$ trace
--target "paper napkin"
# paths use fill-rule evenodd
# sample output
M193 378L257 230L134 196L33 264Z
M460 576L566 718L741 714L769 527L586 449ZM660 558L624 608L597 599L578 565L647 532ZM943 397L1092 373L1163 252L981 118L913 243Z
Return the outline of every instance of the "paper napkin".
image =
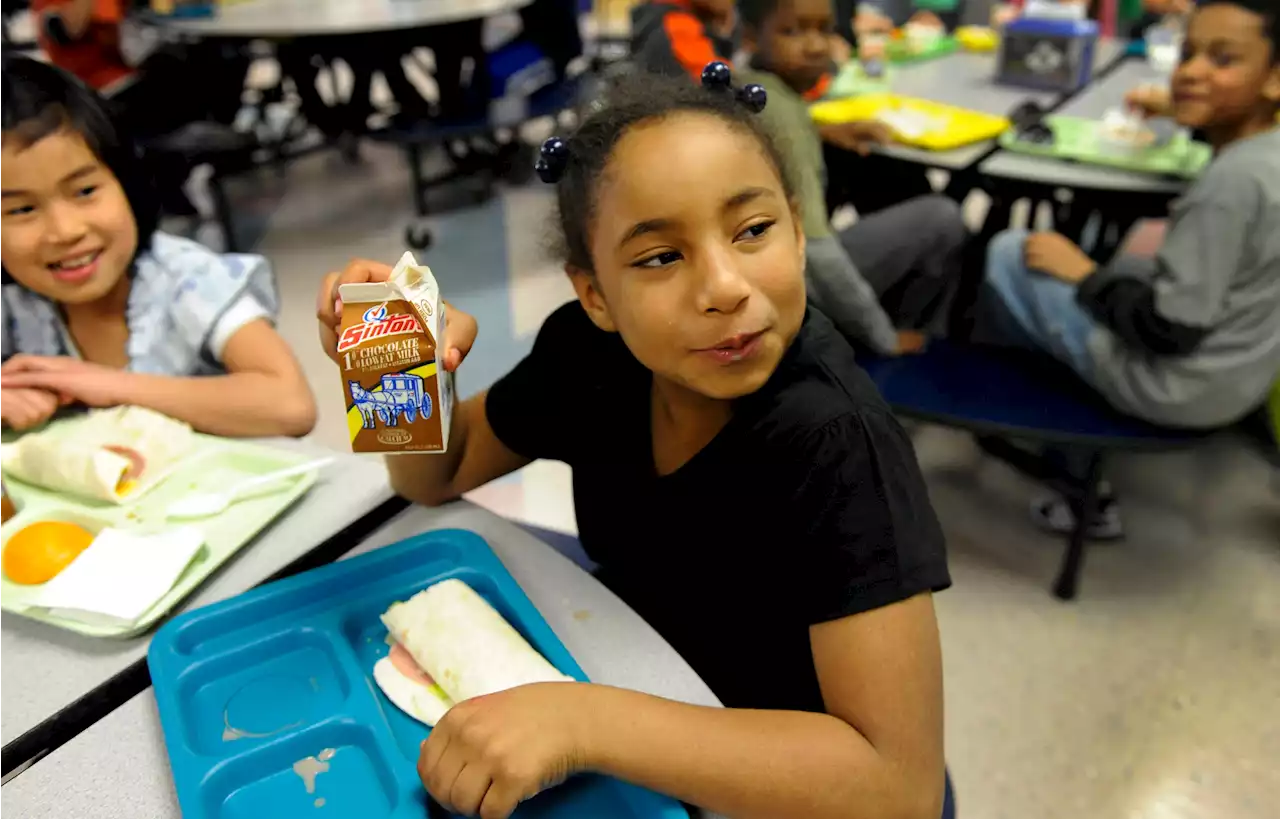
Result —
M137 620L170 590L203 545L203 534L195 527L180 527L144 535L111 528L103 529L88 548L65 569L46 584L30 605L51 609L60 616L92 623L110 622L131 623Z

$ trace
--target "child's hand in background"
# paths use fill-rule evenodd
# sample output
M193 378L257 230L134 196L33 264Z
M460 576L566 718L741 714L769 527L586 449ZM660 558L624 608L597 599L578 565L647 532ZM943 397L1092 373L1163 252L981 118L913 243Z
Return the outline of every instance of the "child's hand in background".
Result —
M843 149L855 152L864 156L868 155L874 146L887 144L893 141L893 130L883 122L868 120L863 120L820 126L820 133L823 140Z
M53 416L62 404L58 395L41 390L5 387L0 390L0 412L5 426L17 431L24 431L40 425Z
M866 34L880 33L885 34L891 33L893 29L893 23L892 19L878 10L865 4L860 4L854 16L852 23L853 31L859 36Z
M127 386L130 374L124 371L66 356L38 356L16 355L8 361L0 372L0 385L5 389L6 399L10 389L33 390L43 391L57 397L58 404L80 403L90 407L110 407L128 403Z
M1168 87L1152 83L1147 83L1130 90L1125 97L1125 103L1128 108L1137 112L1148 118L1170 115L1172 108L1172 104L1170 91Z
M842 66L850 60L852 56L852 47L848 41L841 35L837 33L830 36L830 53L832 61L838 66Z
M432 796L450 813L496 819L508 817L519 803L581 771L587 757L586 721L593 717L582 708L583 683L544 683L524 686L462 702L450 709L422 744L418 764L419 777Z
M392 267L379 262L357 259L350 261L342 273L332 272L325 277L317 294L316 314L319 325L320 342L325 353L338 364L337 333L341 323L342 307L338 292L342 284L387 282L392 272ZM472 316L454 308L446 302L446 320L443 363L446 371L454 372L472 348L478 332L477 322Z
M1026 241L1024 247L1025 262L1030 269L1050 275L1070 284L1079 284L1096 270L1096 263L1073 242L1060 234L1052 232L1039 232L1031 235Z

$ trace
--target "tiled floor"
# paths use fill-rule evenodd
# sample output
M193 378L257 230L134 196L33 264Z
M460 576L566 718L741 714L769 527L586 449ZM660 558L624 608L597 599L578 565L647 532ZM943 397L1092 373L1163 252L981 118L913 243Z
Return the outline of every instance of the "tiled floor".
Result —
M1111 478L1124 499L1129 540L1090 551L1079 602L1060 604L1047 591L1060 556L1060 543L1031 529L1024 511L1035 488L983 456L964 435L928 426L915 433L919 454L949 540L955 587L937 598L946 651L949 759L955 776L961 816L988 819L1123 817L1127 819L1263 819L1275 816L1280 799L1280 490L1272 470L1238 446L1226 441L1179 454L1129 458L1115 465ZM366 146L359 167L322 154L290 169L284 188L248 201L257 212L274 211L259 249L273 259L286 304L280 327L295 346L318 396L322 412L314 438L334 447L345 447L337 372L315 344L314 290L321 275L357 255L392 261L403 251L401 234L409 214L408 182L400 157L385 148ZM534 187L511 191L484 205L435 219L435 245L426 256L450 301L479 317L481 337L459 380L463 394L482 389L526 352L542 316L572 295L562 273L541 250L551 213L548 192ZM568 470L558 464L538 464L472 494L473 499L505 515L572 532L574 527Z

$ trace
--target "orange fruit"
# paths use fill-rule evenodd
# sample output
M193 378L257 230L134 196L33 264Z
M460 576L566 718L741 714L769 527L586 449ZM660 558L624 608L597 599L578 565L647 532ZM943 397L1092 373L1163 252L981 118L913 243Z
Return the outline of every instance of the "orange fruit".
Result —
M93 542L94 535L82 527L72 523L60 521L44 521L31 524L13 534L5 545L1 561L4 575L12 582L25 585L33 585L45 583L63 570Z

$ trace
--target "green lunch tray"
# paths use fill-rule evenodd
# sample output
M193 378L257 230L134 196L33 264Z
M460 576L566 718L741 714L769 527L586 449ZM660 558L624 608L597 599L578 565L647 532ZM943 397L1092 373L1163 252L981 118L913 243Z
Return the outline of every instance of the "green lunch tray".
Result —
M129 504L117 504L70 497L5 476L4 487L18 512L0 528L0 542L7 543L9 536L30 524L45 520L64 520L77 523L93 533L108 526L145 532L166 528L165 512L171 504L191 492L216 492L246 479L307 462L312 456L243 441L196 435L193 449L156 487ZM129 623L91 623L55 615L46 610L28 605L41 586L16 584L0 574L0 609L91 637L128 638L145 632L313 486L318 475L313 471L286 481L280 489L240 500L218 515L190 521L172 521L169 526L192 525L203 533L206 541L171 589L136 621Z
M1117 151L1100 145L1099 132L1101 125L1100 120L1065 116L1049 116L1044 121L1054 133L1054 144L1048 145L1019 140L1014 130L1006 131L999 139L1000 146L1012 152L1048 157L1145 173L1189 179L1195 178L1211 158L1211 149L1207 144L1191 140L1185 133L1180 132L1164 145L1130 152Z
M927 47L918 51L912 50L907 40L903 39L890 40L886 46L886 54L889 62L897 64L908 64L928 61L949 55L959 50L959 44L955 36L941 36Z
M879 77L870 77L866 75L861 64L856 60L850 60L838 72L823 98L829 99L850 97L873 93L889 93L894 70L891 66L885 66L883 74Z

